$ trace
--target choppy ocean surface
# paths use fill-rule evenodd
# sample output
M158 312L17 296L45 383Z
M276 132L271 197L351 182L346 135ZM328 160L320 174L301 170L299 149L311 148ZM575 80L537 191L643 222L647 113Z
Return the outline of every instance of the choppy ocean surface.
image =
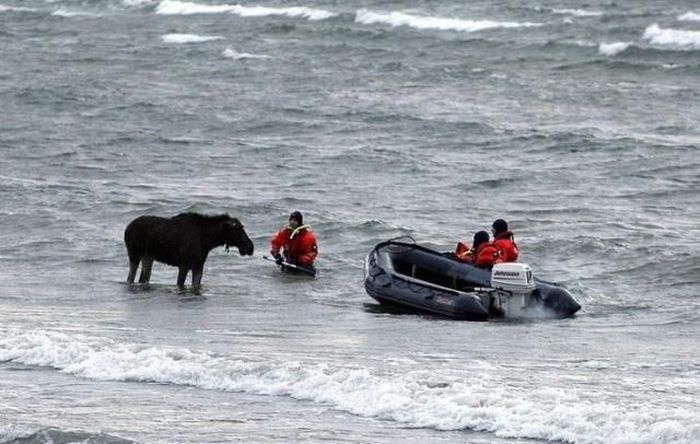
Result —
M0 0L0 443L360 442L365 443L700 443L700 5L695 1L575 1L377 2L162 0ZM366 295L362 283L364 257L377 242L403 235L445 251L497 219L507 218L521 248L521 258L542 278L556 281L568 288L584 308L573 319L472 323L385 311ZM216 248L208 258L201 292L176 289L176 269L155 264L151 286L128 285L123 229L140 214L171 216L187 210L240 217L257 248L253 258ZM263 258L271 236L293 210L301 210L319 238L318 279L284 275Z

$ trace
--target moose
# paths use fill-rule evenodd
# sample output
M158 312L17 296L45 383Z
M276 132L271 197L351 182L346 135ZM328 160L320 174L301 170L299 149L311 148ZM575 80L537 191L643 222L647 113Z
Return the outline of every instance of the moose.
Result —
M136 218L127 225L124 235L130 266L127 282L133 284L139 263L141 263L141 272L138 283L149 283L153 260L179 268L177 283L180 287L184 286L188 273L192 270L192 286L198 288L201 284L204 264L210 251L217 246L225 245L226 251L232 246L237 247L241 256L252 255L254 251L254 246L239 220L226 214L211 216L194 213L183 213L170 218L147 215Z

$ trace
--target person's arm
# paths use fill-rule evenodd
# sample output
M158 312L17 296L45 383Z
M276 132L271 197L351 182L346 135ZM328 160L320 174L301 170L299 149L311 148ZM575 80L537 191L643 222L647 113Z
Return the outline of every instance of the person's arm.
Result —
M270 252L272 256L276 257L280 254L280 250L284 244L286 240L287 230L285 226L272 237L271 242L271 248Z
M515 243L514 239L511 239L510 249L509 254L508 260L513 262L518 260L519 254L519 250L516 243Z
M303 240L303 253L299 257L299 262L304 265L311 265L318 255L318 251L315 236L311 232L307 232Z
M497 263L503 262L501 258L501 251L493 246L486 246L479 251L477 255L476 261L476 265L481 268L490 267Z
M499 253L499 257L505 262L513 262L517 260L519 255L519 252L514 242L510 239L500 239L496 241L495 240L494 245L497 249Z

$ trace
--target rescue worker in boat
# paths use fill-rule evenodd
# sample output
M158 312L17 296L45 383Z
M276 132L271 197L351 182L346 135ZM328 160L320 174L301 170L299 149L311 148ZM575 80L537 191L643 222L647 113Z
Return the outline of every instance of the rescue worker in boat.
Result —
M289 217L288 224L284 226L275 234L271 240L271 248L270 253L275 259L278 265L282 265L283 261L314 270L313 263L318 254L316 239L309 226L303 224L303 215L298 211L294 211Z
M501 219L497 219L492 223L493 242L493 246L497 248L501 253L501 258L503 262L513 262L517 261L519 255L519 251L514 239L514 236L512 232L508 230L508 226L505 220Z
M489 234L485 231L479 231L474 236L471 250L467 245L462 242L458 243L455 255L459 261L470 263L482 268L490 268L497 263L503 262L500 257L500 252L489 240Z

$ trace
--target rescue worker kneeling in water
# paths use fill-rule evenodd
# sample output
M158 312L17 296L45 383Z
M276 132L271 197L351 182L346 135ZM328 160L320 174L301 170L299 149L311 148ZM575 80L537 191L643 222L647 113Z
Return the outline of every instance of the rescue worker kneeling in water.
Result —
M460 261L473 264L481 268L491 268L494 264L502 262L500 250L489 242L489 234L485 231L479 231L474 236L471 250L463 241L458 243L455 253L456 258Z
M309 226L303 224L303 215L298 211L294 211L289 217L288 224L284 226L275 234L271 240L271 248L270 252L275 259L278 265L282 265L283 260L289 263L307 268L314 269L313 263L318 254L316 239Z

